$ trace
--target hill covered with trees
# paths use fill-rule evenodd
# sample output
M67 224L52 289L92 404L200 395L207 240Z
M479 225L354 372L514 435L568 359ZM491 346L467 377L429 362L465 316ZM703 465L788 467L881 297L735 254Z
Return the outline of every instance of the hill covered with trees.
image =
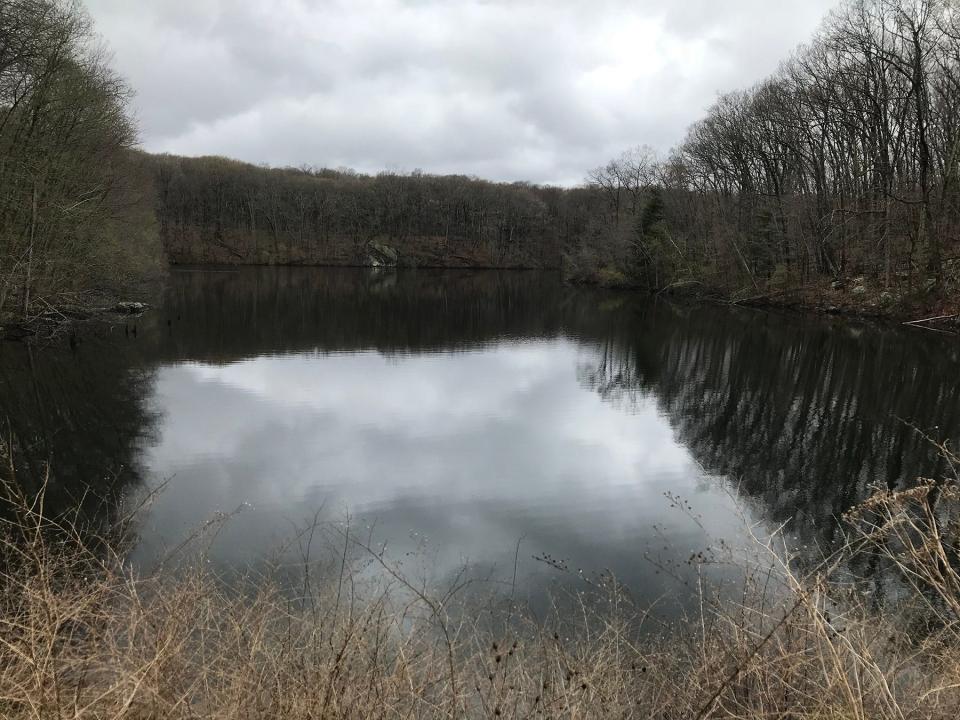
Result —
M376 263L439 267L511 267L538 268L559 266L558 226L551 208L560 193L524 184L493 183L466 177L384 173L371 177L346 170L310 169L269 169L217 157L197 158L152 155L146 160L154 169L157 215L163 244L172 263L362 265Z
M0 316L29 316L67 305L88 293L121 293L168 262L198 264L385 265L447 267L562 268L570 280L663 291L683 288L740 300L790 298L805 304L869 306L880 312L909 307L948 311L960 288L960 8L955 0L844 0L813 39L758 86L723 95L666 157L639 146L589 173L582 187L558 188L420 173L364 175L348 170L259 167L223 158L154 156L135 150L136 132L127 109L130 90L106 63L88 17L77 0L4 0L0 13Z
M159 267L162 261L154 223L150 174L132 150L137 135L126 106L131 92L122 79L111 70L88 17L77 3L64 0L1 0L0 5L0 322L4 316L31 316L74 303L90 292L122 292Z
M591 173L588 184L606 197L605 230L596 243L585 237L572 264L585 274L597 273L597 246L604 247L613 267L627 279L660 288L682 281L698 282L731 293L759 295L791 289L848 291L891 306L919 293L944 299L957 292L960 190L960 5L953 0L847 0L831 13L816 36L783 64L777 73L752 88L723 95L689 131L686 140L661 161L648 152L631 151Z

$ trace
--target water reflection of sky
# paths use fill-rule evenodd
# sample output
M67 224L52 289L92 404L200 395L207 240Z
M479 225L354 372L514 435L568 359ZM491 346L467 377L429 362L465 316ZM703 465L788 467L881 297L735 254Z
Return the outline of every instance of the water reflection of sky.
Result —
M273 355L224 365L185 363L159 369L153 402L161 417L156 441L143 458L154 483L170 477L169 487L155 502L145 527L142 553L157 553L219 511L230 511L242 503L251 505L227 526L214 548L216 558L230 562L252 562L322 506L328 518L351 514L367 523L376 522L378 535L400 552L423 535L430 539L440 572L452 570L464 561L512 570L516 542L523 537L521 573L540 577L546 569L530 557L544 552L586 569L610 568L642 594L653 598L667 587L644 556L648 553L684 557L740 526L720 480L705 476L650 397L626 405L608 403L578 380L578 367L594 361L590 350L564 339L497 344L481 350L437 354L386 356L378 353ZM703 517L703 528L670 507L665 491L686 497Z

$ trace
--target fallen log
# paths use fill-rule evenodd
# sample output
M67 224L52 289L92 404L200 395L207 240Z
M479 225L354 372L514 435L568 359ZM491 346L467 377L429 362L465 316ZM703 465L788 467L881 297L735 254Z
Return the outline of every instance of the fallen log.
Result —
M960 314L952 314L948 315L944 315L911 321L903 323L904 325L913 326L923 325L929 323L960 318Z

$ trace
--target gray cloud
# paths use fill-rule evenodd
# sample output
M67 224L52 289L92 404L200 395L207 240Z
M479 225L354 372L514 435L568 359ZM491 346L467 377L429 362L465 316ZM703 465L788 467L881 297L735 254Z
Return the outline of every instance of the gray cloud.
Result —
M749 85L773 71L797 44L808 38L835 0L771 3L767 0L592 0L464 0L87 0L88 7L115 58L115 66L139 92L135 104L146 149L194 155L221 154L272 165L350 166L367 172L388 169L468 173L501 180L526 180L570 184L627 146L645 143L666 151L721 91Z

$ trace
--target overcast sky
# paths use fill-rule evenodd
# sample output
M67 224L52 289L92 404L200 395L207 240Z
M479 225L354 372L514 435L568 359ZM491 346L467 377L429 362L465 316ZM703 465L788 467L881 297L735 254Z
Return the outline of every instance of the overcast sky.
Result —
M575 184L591 169L632 145L647 144L664 151L677 142L719 92L744 87L764 77L813 33L835 0L136 0L85 0L115 58L114 65L138 91L135 106L146 150L193 155L218 154L270 165L348 166L362 171L390 170L472 174L492 179Z

